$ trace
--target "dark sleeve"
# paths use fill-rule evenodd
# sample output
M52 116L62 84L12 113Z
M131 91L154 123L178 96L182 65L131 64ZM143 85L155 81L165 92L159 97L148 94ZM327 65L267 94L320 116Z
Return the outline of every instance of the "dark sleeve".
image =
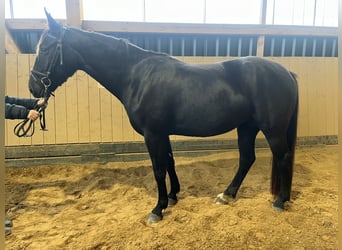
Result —
M29 112L29 109L28 109L23 106L18 105L14 104L6 103L5 106L5 118L8 119L26 119Z
M13 104L25 107L26 109L30 110L35 108L35 106L39 99L35 98L19 98L15 97L5 96L5 103L8 104Z

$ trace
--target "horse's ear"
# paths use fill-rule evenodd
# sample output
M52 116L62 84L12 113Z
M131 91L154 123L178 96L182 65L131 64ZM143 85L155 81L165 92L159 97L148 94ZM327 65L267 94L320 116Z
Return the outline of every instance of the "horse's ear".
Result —
M47 12L46 8L44 8L45 13L47 18L49 29L52 31L56 31L57 33L60 29L60 24L55 20L54 20L50 14L50 13Z

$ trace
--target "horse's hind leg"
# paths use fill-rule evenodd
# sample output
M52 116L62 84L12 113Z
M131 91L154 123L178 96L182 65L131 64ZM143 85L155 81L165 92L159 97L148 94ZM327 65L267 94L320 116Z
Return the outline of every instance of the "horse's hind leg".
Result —
M238 136L238 143L240 156L239 161L239 167L237 172L235 176L232 181L223 194L218 195L215 202L219 204L227 204L229 197L235 198L238 191L244 179L255 160L255 140L256 136L259 131L258 127L253 123L245 123L237 128Z
M293 153L290 149L288 145L285 133L274 133L274 135L265 133L265 135L269 143L273 156L272 171L271 190L276 199L273 204L273 207L277 210L283 210L285 202L290 200L290 196L292 183L293 159Z

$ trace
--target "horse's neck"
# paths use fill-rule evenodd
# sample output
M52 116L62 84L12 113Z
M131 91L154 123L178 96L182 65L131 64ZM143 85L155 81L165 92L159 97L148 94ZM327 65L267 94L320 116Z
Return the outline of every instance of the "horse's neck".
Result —
M127 55L127 43L118 39L112 39L105 36L103 37L92 33L79 31L79 36L69 44L77 52L79 59L79 69L84 71L91 76L107 89L119 98L120 98L122 90L122 77L125 73L126 67L125 62L128 60Z

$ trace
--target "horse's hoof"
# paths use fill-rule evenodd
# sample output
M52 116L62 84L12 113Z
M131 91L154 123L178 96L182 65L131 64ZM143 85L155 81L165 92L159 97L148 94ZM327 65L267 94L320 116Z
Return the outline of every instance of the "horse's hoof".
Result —
M178 200L176 199L168 198L168 206L173 206L177 204Z
M225 193L221 193L218 195L217 196L214 201L216 205L217 204L221 204L226 205L229 203L230 198L231 197L224 194Z
M12 231L11 227L5 227L5 235L9 235L13 232Z
M161 219L162 221L162 216L159 216L153 213L151 213L148 217L148 222L151 223L156 223L160 221Z
M283 212L284 210L284 205L282 204L278 204L276 201L272 203L272 207L275 211L279 212Z
M13 225L13 224L12 220L8 219L6 219L5 222L5 227L12 227Z

